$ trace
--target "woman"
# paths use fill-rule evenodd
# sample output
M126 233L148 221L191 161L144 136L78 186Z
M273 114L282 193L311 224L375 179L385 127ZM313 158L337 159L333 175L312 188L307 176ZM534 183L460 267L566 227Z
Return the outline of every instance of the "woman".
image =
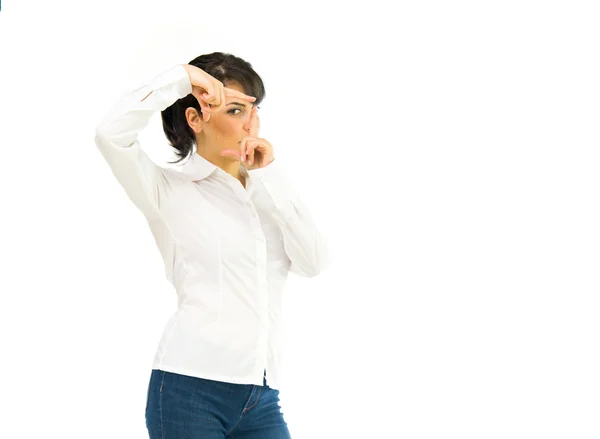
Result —
M232 55L218 52L197 57L185 65L176 65L158 75L148 84L121 99L97 127L95 142L130 199L145 216L165 264L166 276L176 289L179 307L166 325L154 359L147 396L146 423L151 439L215 438L276 439L291 437L278 404L281 359L282 292L289 271L305 277L316 276L330 263L326 242L313 223L310 213L289 184L269 141L259 137L257 106L265 97L263 81L249 63ZM181 172L155 165L140 147L138 136L156 110L161 111L164 132L179 158L175 163L185 161Z

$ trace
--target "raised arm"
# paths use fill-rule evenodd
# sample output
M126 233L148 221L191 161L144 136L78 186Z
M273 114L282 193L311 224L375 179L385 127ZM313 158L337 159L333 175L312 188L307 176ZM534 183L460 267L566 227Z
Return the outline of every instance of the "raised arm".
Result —
M155 164L140 147L138 134L148 123L154 112L163 110L179 99L184 97L192 92L192 85L186 69L183 65L178 64L158 75L148 84L122 98L108 113L96 128L95 143L106 160L115 176L135 205L147 216L152 216L158 212L158 188L164 178L163 169Z
M180 99L192 94L196 97L201 108L205 122L209 121L211 111L219 111L225 103L225 96L233 96L252 102L255 98L229 88L224 87L222 83L198 67L187 64L178 64L155 77L150 83L127 95L116 104L96 128L95 143L108 163L117 179L136 206L147 216L152 216L158 212L159 202L158 189L165 179L164 170L153 163L140 147L138 134L148 123L154 112L164 110Z

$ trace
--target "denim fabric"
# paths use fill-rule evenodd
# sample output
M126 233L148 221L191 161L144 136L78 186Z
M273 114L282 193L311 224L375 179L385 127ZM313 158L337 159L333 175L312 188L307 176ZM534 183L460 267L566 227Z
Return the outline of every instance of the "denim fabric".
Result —
M240 384L217 381L152 369L148 390L145 417L150 439L292 439L279 405L279 391L271 388L266 383L266 375L263 379L263 385Z

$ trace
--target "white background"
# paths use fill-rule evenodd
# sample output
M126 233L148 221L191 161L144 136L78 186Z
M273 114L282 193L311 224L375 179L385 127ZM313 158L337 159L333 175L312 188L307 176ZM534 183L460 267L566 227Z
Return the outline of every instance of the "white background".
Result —
M600 18L591 1L284 2L234 1L3 1L0 21L1 268L0 287L2 438L147 438L144 413L151 362L163 327L177 304L146 222L118 185L92 140L96 125L118 96L143 84L168 67L214 51L230 52L249 61L266 82L267 97L261 106L261 136L270 140L299 192L333 245L334 265L320 277L304 279L291 275L285 295L287 337L281 405L293 439L345 438L512 438L596 438L600 437L599 208ZM162 165L170 156L158 113L139 138L150 156Z

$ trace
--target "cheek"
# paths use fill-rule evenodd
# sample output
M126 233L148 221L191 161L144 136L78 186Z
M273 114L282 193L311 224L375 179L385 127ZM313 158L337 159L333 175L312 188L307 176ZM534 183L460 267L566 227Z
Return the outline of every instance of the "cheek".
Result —
M217 119L216 117L213 126L214 129L219 135L224 137L235 134L238 130L236 121L232 118L226 117L220 117Z

